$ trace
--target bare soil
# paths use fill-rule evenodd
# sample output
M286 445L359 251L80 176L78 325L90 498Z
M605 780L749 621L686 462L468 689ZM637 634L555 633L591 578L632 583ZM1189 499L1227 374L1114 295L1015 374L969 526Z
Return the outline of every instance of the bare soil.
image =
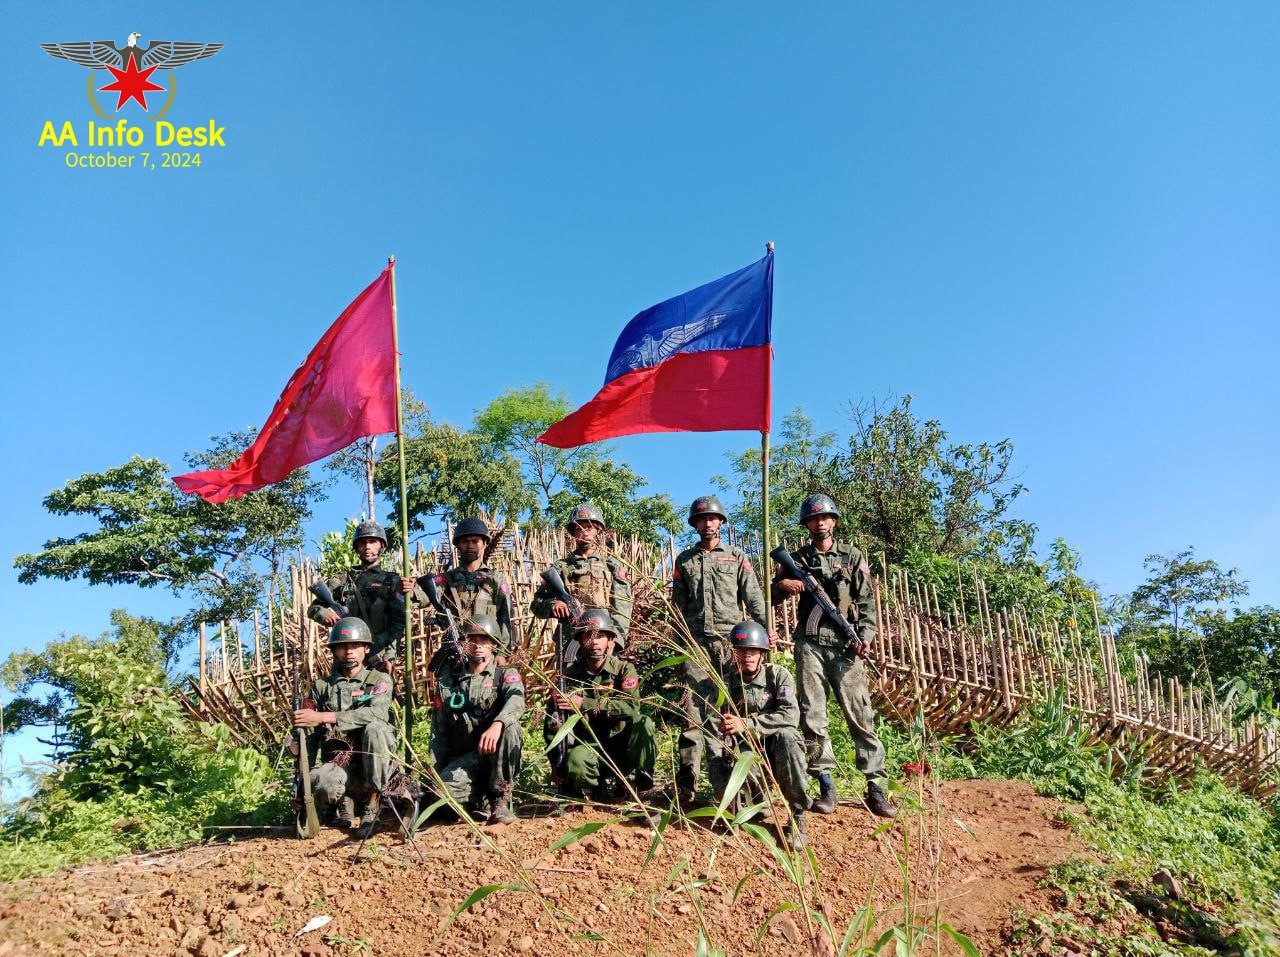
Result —
M634 823L612 823L559 851L548 850L565 832L592 821L610 821L604 810L584 810L559 818L528 818L483 834L462 823L431 826L418 832L425 865L398 834L380 834L353 864L357 841L331 828L309 843L285 836L258 837L130 858L0 888L0 957L23 954L188 956L340 955L609 954L692 955L700 920L712 945L730 953L834 953L812 937L802 910L774 910L801 895L766 848L752 839L704 828L669 828L647 866L653 832ZM1037 886L1051 865L1083 850L1076 838L1054 820L1060 805L1021 783L977 780L923 785L920 811L904 812L890 828L849 802L828 818L810 814L810 833L819 871L806 890L836 928L836 944L860 907L875 909L877 933L905 919L901 861L906 857L916 923L929 923L936 915L973 939L984 954L1001 954L1012 913L1051 910L1050 892ZM530 882L535 891L498 891L450 922L452 913L477 886ZM317 914L332 917L327 926L296 939L293 935Z

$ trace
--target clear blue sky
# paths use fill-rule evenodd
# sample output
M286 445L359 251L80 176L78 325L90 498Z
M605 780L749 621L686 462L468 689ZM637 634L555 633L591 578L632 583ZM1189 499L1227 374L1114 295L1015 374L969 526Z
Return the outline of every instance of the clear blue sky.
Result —
M759 258L766 240L776 241L775 418L800 403L827 428L842 429L845 402L905 392L961 440L1012 438L1026 495L1018 513L1083 550L1085 574L1113 593L1139 582L1143 555L1191 545L1249 578L1254 602L1280 602L1280 498L1275 490L1280 229L1280 8L1273 3L979 4L436 4L300 5L30 4L9 10L12 65L0 107L6 373L0 383L10 434L9 467L0 474L6 558L81 529L42 511L40 498L70 478L141 454L176 464L215 433L261 423L291 372L342 307L397 254L404 377L437 417L461 423L505 386L547 380L581 403L596 392L617 331L639 309ZM37 43L128 36L224 42L218 56L178 69L172 122L225 126L226 148L204 149L199 170L67 169L62 148L36 146L44 122L71 120L81 134L92 115L83 68L46 56ZM161 592L57 582L21 586L12 571L0 579L7 621L0 654L68 632L100 633L112 607L169 615L177 606ZM634 437L616 442L618 453L680 503L706 490L728 451L757 443L752 433ZM360 509L360 490L346 487L320 510L312 538ZM119 114L150 131L151 122L131 103Z

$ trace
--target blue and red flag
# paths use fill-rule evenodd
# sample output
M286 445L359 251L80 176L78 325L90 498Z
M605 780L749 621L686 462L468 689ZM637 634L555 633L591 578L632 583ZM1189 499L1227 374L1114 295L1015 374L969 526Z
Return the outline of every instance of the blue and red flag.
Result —
M617 340L609 361L604 385L591 401L550 427L537 441L559 448L569 448L614 437L649 432L743 430L767 432L770 428L771 346L773 252L756 263L642 311L628 323Z

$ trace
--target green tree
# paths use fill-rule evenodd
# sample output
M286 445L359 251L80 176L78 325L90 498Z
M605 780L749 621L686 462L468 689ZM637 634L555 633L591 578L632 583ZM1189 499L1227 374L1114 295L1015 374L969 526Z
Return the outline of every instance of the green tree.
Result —
M1196 624L1204 636L1203 646L1209 669L1217 681L1225 678L1241 681L1273 703L1280 702L1280 610L1270 605L1241 610L1237 608L1229 615L1219 608L1197 616Z
M74 536L47 541L39 553L18 555L14 560L21 582L32 583L43 578L69 580L81 578L92 584L135 584L141 587L163 586L195 603L185 622L246 617L261 600L267 578L281 570L290 552L303 544L303 524L311 515L311 502L323 497L323 485L312 480L306 468L294 471L284 481L217 506L180 492L169 478L169 467L159 460L134 457L119 466L73 479L44 498L44 506L51 514L84 518L95 522L97 527ZM185 455L186 464L195 469L219 468L229 463L253 441L253 431L215 437L210 451Z

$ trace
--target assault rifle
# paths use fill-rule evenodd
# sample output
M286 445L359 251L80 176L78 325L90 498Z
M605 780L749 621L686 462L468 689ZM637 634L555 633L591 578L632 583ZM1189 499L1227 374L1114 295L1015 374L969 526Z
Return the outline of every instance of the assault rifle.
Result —
M568 623L560 623L555 632L555 684L557 691L563 694L565 690L564 673L564 634L566 626L581 620L584 614L584 609L580 601L569 592L558 572L553 568L541 572L541 578L556 600L564 602L569 607L570 617ZM555 753L551 758L553 774L563 775L568 755L568 736L566 735L557 745ZM564 712L557 707L547 715L553 734L558 733L564 722Z
M445 617L447 624L447 637L450 642L448 649L443 645L436 655L443 653L450 654L452 663L460 666L467 660L458 627L450 609L443 601L434 575L425 575L418 579L430 602L437 612ZM434 658L428 669L434 672L439 668L430 666L443 663Z
M870 656L868 646L861 638L854 627L839 610L827 592L808 569L799 565L784 545L779 545L770 552L770 558L780 566L787 577L800 581L823 613L847 641L847 647L855 656L863 659L868 669L874 673L879 672Z
M297 758L295 766L294 801L300 800L301 806L296 809L295 819L296 833L299 838L314 838L318 833L320 827L310 778L308 730L300 727L295 729L297 734ZM301 624L300 654L295 655L293 666L293 710L303 710L309 707L314 707L314 703L304 698L301 685L302 677L301 659L307 657L308 647L308 626L304 619Z

